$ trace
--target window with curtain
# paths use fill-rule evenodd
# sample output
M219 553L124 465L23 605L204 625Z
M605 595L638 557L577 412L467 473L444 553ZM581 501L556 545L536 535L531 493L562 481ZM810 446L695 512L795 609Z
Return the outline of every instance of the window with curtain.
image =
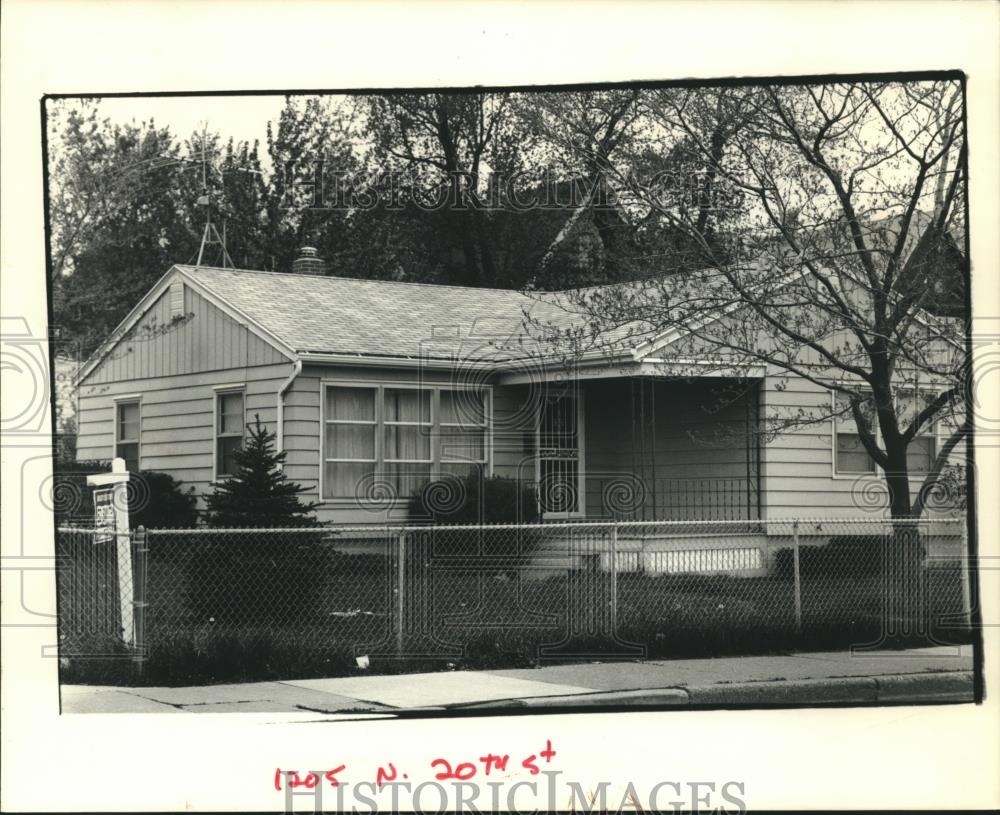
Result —
M383 393L384 413L384 459L386 477L393 487L397 496L409 496L430 479L432 466L431 439L433 427L431 419L431 390L385 388Z
M440 390L440 473L463 477L473 472L482 472L487 462L488 429L484 394L478 391L466 390Z
M354 386L326 385L324 399L323 498L353 498L366 491L363 482L376 477L388 483L398 498L409 497L429 480L451 473L461 475L486 466L489 461L487 395L481 391L377 385Z
M245 424L244 395L243 390L219 392L216 399L216 478L233 476L238 469L233 454L243 447Z
M140 405L139 400L116 402L116 430L115 457L124 458L126 469L131 472L139 470L140 424Z
M837 414L834 418L835 428L835 469L838 474L851 474L874 473L876 469L875 462L864 447L846 395L839 393L835 394ZM872 431L876 433L876 420L873 403L870 399L862 406Z
M365 479L374 476L377 462L376 453L376 403L377 389L373 388L328 386L325 393L324 466L324 492L327 497L355 497L358 485Z

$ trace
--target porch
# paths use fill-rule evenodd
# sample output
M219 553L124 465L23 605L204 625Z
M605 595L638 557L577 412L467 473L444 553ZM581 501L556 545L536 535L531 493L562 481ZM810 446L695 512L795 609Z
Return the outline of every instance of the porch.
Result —
M518 476L535 482L544 520L606 520L657 521L718 520L747 521L761 519L760 432L758 418L759 382L714 378L669 380L634 376L571 381L557 386L547 385L538 401L536 431Z

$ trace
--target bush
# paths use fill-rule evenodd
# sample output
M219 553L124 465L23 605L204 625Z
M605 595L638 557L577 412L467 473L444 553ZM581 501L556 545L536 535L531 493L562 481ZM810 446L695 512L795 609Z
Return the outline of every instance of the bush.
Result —
M861 536L832 536L825 545L802 545L799 550L800 572L803 577L849 578L865 578L878 577L881 573L881 554L884 538L880 535L865 535ZM775 558L776 574L789 579L793 572L793 550L789 548L778 551Z
M194 487L183 488L182 483L166 473L154 471L131 472L128 491L129 503L129 522L132 529L140 525L150 528L179 528L196 526L198 519ZM54 517L57 526L81 522L90 523L94 518L93 496L94 488L87 485L87 475L110 472L110 462L93 460L76 462L56 461L55 466L52 499Z
M183 490L182 483L166 473L151 471L141 471L133 475L141 485L129 492L129 525L134 529L141 525L147 528L159 529L164 528L189 528L195 526L198 521L197 500L193 486Z
M86 484L87 475L110 471L110 462L94 460L76 462L56 459L54 465L51 501L56 527L82 521L89 522L93 520L94 511L92 494L94 489Z
M408 508L409 522L421 523L465 525L488 524L531 524L540 521L537 497L532 485L514 479L497 476L483 476L476 471L462 478L448 477L429 482L411 497Z

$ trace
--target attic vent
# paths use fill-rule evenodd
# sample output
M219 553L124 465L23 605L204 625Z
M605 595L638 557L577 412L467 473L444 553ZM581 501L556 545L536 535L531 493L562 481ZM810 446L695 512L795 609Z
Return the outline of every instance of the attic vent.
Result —
M170 293L169 297L170 303L170 314L171 318L184 315L184 284L182 280L174 280L170 286Z

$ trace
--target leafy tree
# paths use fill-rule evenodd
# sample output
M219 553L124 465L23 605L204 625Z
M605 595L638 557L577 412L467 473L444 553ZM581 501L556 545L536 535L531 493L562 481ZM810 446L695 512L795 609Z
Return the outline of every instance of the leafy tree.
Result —
M275 435L260 423L259 414L252 425L247 425L249 436L243 448L232 455L238 468L234 475L217 484L206 498L207 520L210 526L227 528L318 526L319 522L312 514L318 503L302 503L298 496L307 489L289 481L282 468L286 455L286 451L274 452Z
M355 126L343 102L315 96L303 97L288 96L276 124L269 122L267 126L267 151L271 164L270 174L265 183L266 258L260 267L278 271L289 271L301 245L315 246L334 274L342 274L345 264L341 256L350 242L350 220L356 213L338 201L337 184L354 177L359 169L359 160L354 149Z
M506 249L513 244L503 227L520 226L521 219L504 218L498 207L489 205L490 177L515 177L532 142L532 135L519 125L509 93L435 94L388 94L369 97L360 104L371 141L371 163L392 173L403 199L397 215L421 226L421 248L431 266L440 270L441 282L473 286L495 287L512 278L524 278L516 268L517 256Z
M50 251L54 315L66 343L84 357L91 353L171 265L196 260L206 212L196 203L207 187L216 224L228 223L227 240L234 263L265 268L264 259L270 254L269 225L265 217L263 181L256 145L230 142L223 147L217 134L196 133L182 145L168 129L152 122L116 124L100 116L98 102L62 100L50 104L48 111L51 242ZM206 264L220 262L214 253L205 257ZM202 155L208 158L203 180Z
M154 123L115 125L98 117L96 107L86 106L80 109L69 108L54 117L50 192L52 229L53 304L56 318L66 337L86 356L100 343L172 263L186 259L197 245L177 183L178 147L168 128L157 127Z

